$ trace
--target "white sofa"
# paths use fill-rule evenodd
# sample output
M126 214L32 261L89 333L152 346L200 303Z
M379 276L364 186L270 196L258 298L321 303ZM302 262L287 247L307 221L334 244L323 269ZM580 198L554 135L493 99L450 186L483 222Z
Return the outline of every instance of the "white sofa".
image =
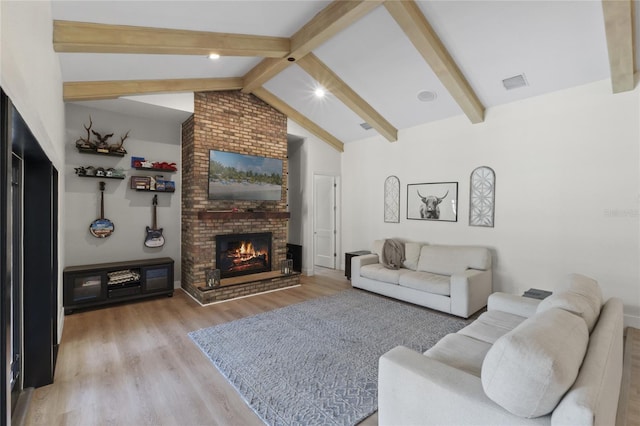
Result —
M400 269L387 269L380 261L384 240L377 240L373 243L372 254L352 257L351 282L353 287L359 288L466 318L486 306L488 298L492 291L491 252L485 247L431 245L412 242L404 243L405 255L406 259Z
M544 301L500 293L493 294L489 299L488 310L475 321L457 333L448 335L423 354L398 346L379 359L379 425L615 425L622 373L623 347L623 316L621 299L612 298L603 304L598 282L574 273Z

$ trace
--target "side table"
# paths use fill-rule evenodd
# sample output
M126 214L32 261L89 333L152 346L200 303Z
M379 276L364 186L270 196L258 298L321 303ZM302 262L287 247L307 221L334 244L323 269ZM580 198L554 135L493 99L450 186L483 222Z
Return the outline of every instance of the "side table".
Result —
M349 252L345 253L345 275L348 280L351 280L351 259L355 256L356 256L364 255L372 253L370 251L362 250L358 251Z

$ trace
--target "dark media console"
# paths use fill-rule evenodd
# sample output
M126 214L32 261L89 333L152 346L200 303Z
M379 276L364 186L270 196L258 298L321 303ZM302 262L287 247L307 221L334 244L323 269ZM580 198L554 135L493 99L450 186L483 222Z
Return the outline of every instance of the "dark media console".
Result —
M174 262L172 258L161 258L88 265L66 267L63 273L63 295L65 314L70 314L79 309L111 304L125 301L162 295L172 296L174 288Z

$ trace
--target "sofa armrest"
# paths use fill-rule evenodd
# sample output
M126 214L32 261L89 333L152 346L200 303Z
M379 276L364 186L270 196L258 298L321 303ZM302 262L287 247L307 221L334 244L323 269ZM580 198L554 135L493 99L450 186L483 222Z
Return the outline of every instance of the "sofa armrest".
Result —
M549 425L550 415L533 419L520 418L510 413L489 399L483 391L480 378L430 358L403 346L398 346L382 356L379 361L378 392L378 425L532 425L536 424Z
M492 291L492 271L488 270L484 271L480 270L469 269L461 273L455 274L451 276L450 287L451 309L452 314L466 318L487 305L487 300Z
M351 271L352 283L360 277L360 271L361 267L366 265L379 263L379 259L377 254L368 254L366 255L356 256L352 257L351 262Z
M497 292L489 295L487 308L489 311L496 310L528 318L534 315L536 312L537 307L541 300L505 293L501 292Z

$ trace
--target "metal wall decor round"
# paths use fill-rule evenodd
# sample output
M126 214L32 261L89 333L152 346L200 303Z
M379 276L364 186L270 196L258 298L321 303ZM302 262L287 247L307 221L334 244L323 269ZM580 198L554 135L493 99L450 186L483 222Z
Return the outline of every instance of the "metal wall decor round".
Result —
M395 176L390 176L386 178L384 185L384 222L393 223L400 223L400 180Z
M469 226L494 227L495 203L495 172L489 167L483 166L477 168L471 173L470 184L470 196L469 219Z

